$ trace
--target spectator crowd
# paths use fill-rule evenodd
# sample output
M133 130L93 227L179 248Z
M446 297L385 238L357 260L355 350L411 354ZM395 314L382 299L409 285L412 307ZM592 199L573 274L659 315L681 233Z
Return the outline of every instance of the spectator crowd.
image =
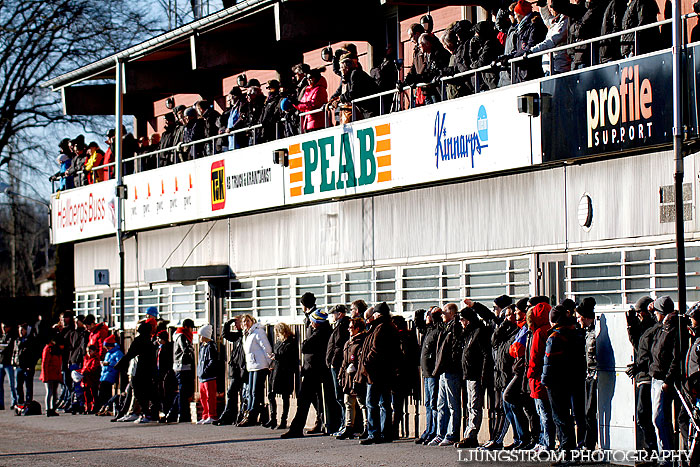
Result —
M4 401L5 373L9 378L12 406L18 414L37 412L33 398L34 371L40 357L41 380L46 386L45 410L48 418L63 413L106 415L114 422L161 423L193 422L199 413L197 424L256 426L282 430L283 440L321 432L341 440L356 438L363 445L387 443L409 435L408 400L423 401L425 420L423 432L416 432L415 443L430 446L455 446L462 449L560 451L570 463L573 451L598 448L598 374L595 300L590 296L577 304L569 298L554 306L543 295L515 300L505 295L495 298L492 308L466 298L460 311L456 302L417 311L411 324L401 315L392 315L386 302L370 307L362 300L324 310L316 306L316 297L307 291L301 298L305 320L299 336L284 322L274 325L274 338L250 315L236 316L224 323L218 339L210 323L197 328L190 318L173 329L151 306L124 354L116 335L91 315L76 317L66 310L54 326L41 319L34 326L2 324L0 401ZM626 315L628 333L635 355L626 373L634 380L639 449L667 451L688 446L690 417L683 409L674 414L673 405L680 395L695 404L700 391L700 301L681 316L669 296L656 298L642 297ZM224 362L229 376L224 409L218 410L216 394L223 391ZM190 409L197 380L200 412ZM304 432L311 407L315 412L314 427ZM478 442L485 415L487 442ZM290 414L290 397L296 393L296 413ZM674 419L680 430L681 440L674 440ZM510 430L512 443L504 444ZM195 334L199 342L196 356Z
M280 80L270 79L263 87L255 77L249 80L243 75L225 97L226 103L223 113L216 112L212 101L202 99L190 107L168 100L172 111L164 115L164 131L137 139L123 127L121 144L124 175L152 169L273 140L402 109L404 88L410 87L411 106L425 105L507 85L671 47L669 25L641 30L591 44L575 45L581 41L657 22L659 10L656 0L519 0L507 7L498 9L486 20L473 24L468 20L460 20L449 25L439 36L434 35L432 16L426 15L408 28L408 35L413 45L413 56L410 68L402 78L392 45L386 49L382 62L368 73L361 66L356 46L350 42L333 51L330 47L323 49L322 57L342 80L339 87L331 94L323 74L325 67L312 69L305 63L297 64ZM106 134L104 152L97 142L86 143L83 135L59 143L58 172L51 177L59 191L115 178L115 129ZM567 45L567 49L533 57L529 55ZM667 0L664 15L670 15L671 3ZM384 91L389 95L364 99ZM694 28L691 41L696 39Z

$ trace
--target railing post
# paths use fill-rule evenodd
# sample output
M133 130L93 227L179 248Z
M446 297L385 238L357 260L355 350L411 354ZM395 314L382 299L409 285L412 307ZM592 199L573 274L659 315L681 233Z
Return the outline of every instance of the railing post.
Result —
M553 55L552 51L548 53L549 60L550 76L552 76L555 74L554 70Z
M511 71L511 84L514 84L515 82L515 64L512 60L510 63Z
M441 80L441 88L440 92L441 96L441 100L445 100L446 99L445 90L445 80Z
M354 101L352 102L351 103L351 122L354 122L355 120L355 105Z
M638 49L637 42L637 31L635 31L634 34L634 49L633 47L634 52L634 56L637 56L638 54L638 52L637 47Z
M303 124L304 118L304 116L300 115L299 116L299 128L300 134L304 134L305 133L305 129Z
M382 95L380 96L379 97L379 103L380 115L384 115L384 96Z
M323 111L324 117L324 128L328 128L328 115L329 113L327 105L323 108L325 110Z

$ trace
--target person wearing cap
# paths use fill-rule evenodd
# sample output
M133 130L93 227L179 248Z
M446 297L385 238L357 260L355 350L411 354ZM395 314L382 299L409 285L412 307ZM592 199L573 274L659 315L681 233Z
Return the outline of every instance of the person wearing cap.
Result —
M218 134L217 122L221 114L214 109L212 104L209 100L201 99L195 103L195 107L198 112L200 118L204 124L205 137L211 137ZM205 152L208 156L214 154L214 145L217 140L206 143Z
M176 145L175 141L178 125L176 118L173 112L169 112L163 116L164 122L164 130L163 130L158 148L160 150L171 148ZM157 167L163 167L174 163L173 154L172 152L165 152L157 154Z
M626 374L634 380L636 403L636 422L638 428L637 449L645 449L649 452L657 450L657 439L652 417L651 388L652 379L649 370L652 358L651 351L654 340L663 327L663 323L657 321L653 309L654 300L650 297L644 296L637 301L633 308L628 311L627 318L628 336L634 351L634 362L628 366Z
M326 363L330 371L336 400L340 409L341 416L339 422L345 420L345 412L344 395L340 383L340 368L343 362L343 349L350 336L348 323L349 324L350 319L347 315L347 307L342 304L334 306L331 310L331 314L334 318L334 326L328 343L326 355ZM335 437L340 434L341 425L336 427L327 427L330 433L333 433Z
M433 306L427 312L423 309L415 311L414 321L421 337L420 367L423 378L424 394L424 404L426 412L426 427L422 434L415 440L415 444L428 444L437 434L437 389L438 379L433 376L435 365L438 338L441 331L442 311L438 306Z
M302 297L301 301L309 323L306 339L302 342L301 349L303 361L301 372L302 381L297 401L297 410L288 431L281 435L282 439L304 437L303 431L311 404L316 400L321 392L324 376L328 371L325 360L329 339L332 332L327 313L315 307L315 297L307 291ZM328 419L328 423L331 427L333 412L329 403L333 388L324 388L326 404L325 408Z
M584 404L585 422L585 430L582 430L577 419L577 425L579 429L578 438L581 445L587 449L594 450L597 442L598 425L597 422L597 373L595 312L594 308L597 303L593 297L586 297L576 308L576 317L580 326L584 333L586 366L585 375L585 400Z
M312 323L309 316L316 310L316 299L313 293L307 292L302 295L300 300L305 318L304 317L305 335L308 336L313 330ZM323 396L321 392L319 391L318 395L312 402L314 409L316 412L316 422L312 429L307 432L310 434L315 434L322 433L324 421L324 411Z
M93 184L102 181L100 177L102 170L97 168L103 166L104 152L99 147L98 142L92 141L87 148L88 157L85 163L85 168L88 184Z
M220 134L230 133L245 126L245 115L247 111L247 102L242 90L239 86L234 86L226 96L226 101L227 107L218 119L217 123ZM226 139L217 140L217 145L220 144L230 150L238 149L247 146L247 137L243 132L228 136Z
M463 328L462 339L464 344L461 357L462 373L466 388L467 420L462 438L457 444L457 448L476 448L478 444L477 437L481 426L485 389L492 377L493 365L490 342L490 333L478 316L474 309L475 302L471 302L472 306L467 306L460 311L460 322Z
M206 138L205 124L194 107L188 107L184 112L184 119L185 123L183 133L183 143L191 143ZM184 148L180 156L180 162L202 158L205 154L205 143L197 143Z
M280 85L279 81L275 79L267 80L266 87L268 93L264 101L258 123L263 126L257 130L258 136L256 143L261 143L272 141L277 139L279 129L277 127L282 117L282 112L280 108L279 103L283 96L280 94Z
M374 94L376 94L379 90L377 83L363 70L358 65L356 56L349 53L344 55L340 59L340 67L342 74L342 80L345 85L345 91L338 97L338 102L344 104L350 104L356 99ZM379 114L379 103L378 99L369 99L354 104L356 109L355 114L355 119L369 118Z
M173 371L173 345L170 341L168 330L164 329L156 332L156 341L157 345L156 354L156 411L164 414L168 414L171 408L176 388L176 383ZM166 422L165 416L159 422Z
M264 330L251 315L244 315L242 319L243 339L243 349L245 353L246 367L248 374L248 410L243 419L238 426L252 426L259 423L258 418L261 414L265 401L265 382L272 366L272 358L273 349ZM269 420L263 420L264 424Z
M673 445L671 428L673 424L672 402L675 395L675 384L680 382L682 359L685 354L683 347L684 339L680 340L679 333L683 331L680 329L674 302L669 296L663 296L656 299L653 303L653 310L656 315L658 322L662 324L661 330L656 334L651 349L651 363L649 367L649 372L652 378L651 389L652 411L652 420L656 429L657 443L659 451L669 451L673 449Z
M149 323L142 322L137 329L137 336L132 342L123 358L115 365L115 369L119 371L126 371L130 361L138 356L134 375L131 380L134 396L138 402L142 412L142 414L134 423L149 423L157 420L157 416L154 412L155 407L152 403L153 397L153 384L156 371L156 364L155 359L156 355L155 348L151 340L151 333L152 329Z
M304 96L305 89L308 84L307 76L311 70L310 66L305 63L300 63L291 67L292 75L292 81L295 87L295 90L297 101L301 101L303 94Z
M102 342L106 352L101 362L101 372L98 393L98 397L95 406L99 414L102 410L104 405L112 396L114 385L117 383L119 374L115 367L117 363L124 355L116 339L115 335L111 334Z
M367 381L367 391L366 400L368 415L368 437L359 442L363 445L367 445L386 442L391 442L394 438L392 423L391 391L397 369L400 356L400 347L398 331L391 321L390 310L387 303L383 302L375 307L372 327L369 331L362 348L361 363L358 370Z
M213 328L210 324L206 324L199 329L198 334L200 342L199 353L199 357L197 367L197 374L199 381L200 402L202 407L202 417L197 423L198 425L211 424L217 419L216 394L217 363L218 357L215 343L212 339L213 333Z
M547 338L540 379L541 383L546 389L547 397L551 406L551 413L556 429L556 435L559 440L559 449L564 452L565 461L571 460L571 452L577 447L575 434L572 401L576 387L581 385L581 376L584 372L586 367L583 338L575 328L575 322L573 318L569 317L568 312L563 306L557 305L549 311L549 322L551 329ZM582 310L578 312L587 315L589 310ZM550 439L550 447L554 447L554 439Z

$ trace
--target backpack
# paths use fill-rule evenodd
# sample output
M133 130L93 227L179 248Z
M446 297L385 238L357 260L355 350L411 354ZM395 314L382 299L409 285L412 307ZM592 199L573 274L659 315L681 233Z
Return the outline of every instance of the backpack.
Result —
M41 405L36 401L32 400L22 405L16 406L15 411L15 416L21 416L40 415L42 414Z

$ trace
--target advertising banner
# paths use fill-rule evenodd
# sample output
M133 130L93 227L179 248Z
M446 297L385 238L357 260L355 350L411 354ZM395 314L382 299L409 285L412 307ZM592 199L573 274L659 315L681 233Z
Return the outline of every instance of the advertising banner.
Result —
M198 218L199 214L197 210L197 198L206 192L206 186L199 186L197 178L197 168L199 161L186 162L124 177L124 182L127 187L127 198L124 203L125 217L125 230L138 230L160 225L184 222Z
M670 51L606 66L600 66L577 73L541 81L542 115L542 157L544 162L604 154L670 144L672 140L672 72Z
M113 234L116 232L116 216L115 183L113 179L105 182L59 193L53 194L51 200L52 243L56 244Z

